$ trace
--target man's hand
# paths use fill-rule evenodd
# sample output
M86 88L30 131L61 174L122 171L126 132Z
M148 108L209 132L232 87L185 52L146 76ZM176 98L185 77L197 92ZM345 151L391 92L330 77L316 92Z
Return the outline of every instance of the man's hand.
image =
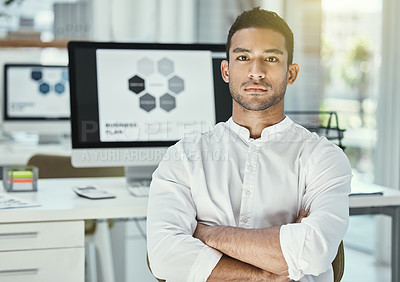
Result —
M296 223L301 223L301 220L304 218L308 217L310 214L310 207L305 210L304 209L300 210L299 214L295 222Z

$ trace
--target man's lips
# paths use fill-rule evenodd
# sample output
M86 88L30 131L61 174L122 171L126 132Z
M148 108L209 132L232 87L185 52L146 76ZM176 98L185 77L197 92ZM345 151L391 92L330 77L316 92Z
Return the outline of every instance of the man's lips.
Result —
M267 88L263 86L249 85L245 87L244 90L248 92L264 92L268 91L268 88Z
M268 82L264 81L261 81L257 83L256 83L248 81L242 84L242 86L245 92L258 93L263 93L268 91L271 87L271 86Z

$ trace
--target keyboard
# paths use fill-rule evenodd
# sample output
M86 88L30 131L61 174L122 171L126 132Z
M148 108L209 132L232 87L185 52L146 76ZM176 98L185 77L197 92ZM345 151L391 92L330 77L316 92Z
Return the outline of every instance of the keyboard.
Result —
M150 185L151 180L143 180L139 181L131 182L128 184L128 191L133 195L139 197L146 197L149 195Z

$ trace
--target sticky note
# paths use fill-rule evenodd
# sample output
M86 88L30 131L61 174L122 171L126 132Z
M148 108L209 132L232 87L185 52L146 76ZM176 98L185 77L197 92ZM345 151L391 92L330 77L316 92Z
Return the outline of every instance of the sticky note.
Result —
M10 171L9 173L8 171L8 176L14 178L33 178L33 172L31 171Z

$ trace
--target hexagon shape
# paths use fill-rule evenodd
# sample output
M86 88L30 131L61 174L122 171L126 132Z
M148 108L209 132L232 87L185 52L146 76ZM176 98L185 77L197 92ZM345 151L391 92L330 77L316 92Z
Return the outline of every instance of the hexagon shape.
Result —
M60 94L64 93L65 89L65 88L64 84L60 83L57 83L55 86L55 92L59 94Z
M170 75L174 70L174 65L172 61L166 58L162 58L164 59L159 60L157 64L158 68L158 72L166 76Z
M154 63L151 59L150 59L146 57L141 59L137 62L138 71L146 76L150 75L150 74L154 73L154 68L155 70Z
M134 93L138 94L144 90L145 88L145 80L140 77L136 75L129 79L128 86L129 84L129 90L133 91Z
M31 72L31 78L36 81L40 80L42 77L42 72L38 70L35 70Z
M167 93L160 97L160 107L166 111L168 112L175 108L176 106L176 98L171 95Z
M43 94L47 94L50 90L50 88L49 84L45 83L41 83L39 86L39 91Z
M156 106L156 98L151 95L147 93L146 94L141 97L140 97L139 101L140 105L140 108L144 109L145 111L149 112L155 108Z
M184 80L177 76L175 76L170 79L169 79L168 83L169 89L170 90L177 94L183 91L184 89Z

